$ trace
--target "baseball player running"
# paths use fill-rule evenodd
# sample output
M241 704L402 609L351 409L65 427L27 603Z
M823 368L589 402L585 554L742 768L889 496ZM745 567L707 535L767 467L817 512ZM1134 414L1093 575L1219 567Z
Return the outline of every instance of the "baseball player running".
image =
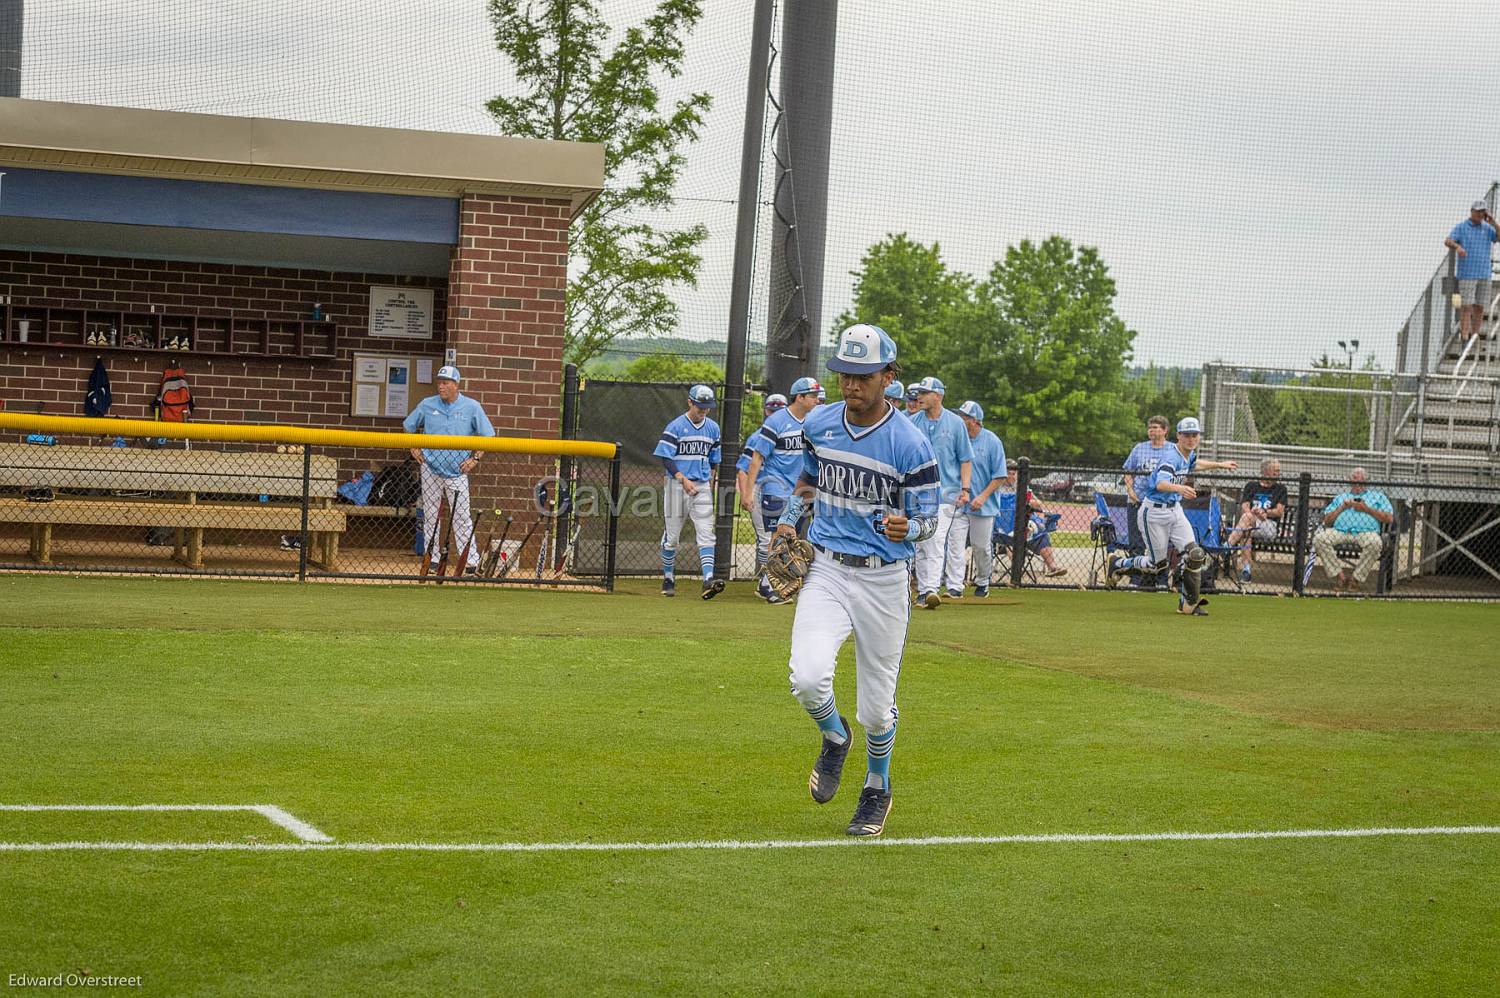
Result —
M747 443L747 453L751 454L748 475L760 485L758 522L763 523L767 531L773 531L802 472L804 460L803 432L806 416L819 405L817 393L822 388L814 378L804 377L794 382L789 391L790 400L784 408L772 414ZM768 580L761 574L757 593L772 604L785 602L771 590ZM758 567L764 570L763 560Z
M909 419L928 438L938 463L941 491L936 533L917 546L916 563L917 602L926 609L935 609L942 603L938 594L946 577L949 598L961 598L964 582L964 542L950 543L950 532L957 510L967 507L972 498L971 481L973 450L967 430L961 417L943 407L945 385L936 377L925 377L911 386L918 394L919 411Z
M664 499L665 528L661 543L663 574L662 596L675 597L675 556L684 518L691 519L695 530L703 576L702 599L711 599L724 590L724 580L714 578L714 517L712 497L712 480L721 455L719 425L707 415L716 405L714 394L708 386L700 384L691 387L688 393L688 410L668 423L653 453L662 460L665 472Z
M882 832L891 806L890 760L897 724L896 688L910 611L905 580L914 544L936 531L938 473L931 447L925 436L888 404L883 391L897 373L895 344L881 328L862 323L845 329L828 367L838 373L843 401L815 408L804 421L804 469L777 527L773 546L791 544L805 503L815 499L816 512L807 536L815 552L798 599L791 640L790 675L792 693L822 731L822 744L808 783L814 801L826 804L836 793L853 733L836 706L833 689L836 656L851 632L856 639L857 719L864 729L868 761L867 776L847 832L869 837Z
M1133 558L1117 553L1110 557L1106 582L1113 589L1124 575L1136 572L1155 574L1167 568L1170 548L1175 548L1183 558L1178 613L1207 617L1206 600L1201 597L1201 573L1208 560L1207 554L1199 544L1181 507L1181 500L1196 498L1196 490L1179 480L1197 470L1237 469L1237 462L1199 461L1195 450L1202 434L1199 421L1193 417L1184 417L1177 425L1176 446L1163 457L1151 473L1137 478L1136 489L1142 500L1137 522L1139 532L1145 543L1145 554Z

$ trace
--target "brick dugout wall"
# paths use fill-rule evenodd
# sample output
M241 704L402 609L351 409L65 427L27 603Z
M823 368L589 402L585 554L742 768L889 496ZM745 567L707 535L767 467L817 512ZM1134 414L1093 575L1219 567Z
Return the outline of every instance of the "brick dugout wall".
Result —
M462 204L460 244L453 249L449 279L0 250L0 286L18 306L145 310L153 304L163 311L221 318L307 319L316 301L339 327L336 361L237 359L144 351L102 351L115 399L111 415L149 419L162 368L172 362L184 365L197 405L195 420L390 430L400 428L395 420L351 416L350 362L353 352L427 353L441 366L444 347L455 349L464 377L463 391L481 402L500 435L556 438L560 429L560 399L569 202L565 199L470 196ZM96 351L0 344L0 398L40 403L47 414L79 415ZM435 289L435 337L431 343L366 336L369 287L378 283ZM551 470L550 460L490 455L473 478L476 508L492 503L529 521L531 485ZM349 473L395 457L387 453L345 459ZM412 386L435 394L435 386Z

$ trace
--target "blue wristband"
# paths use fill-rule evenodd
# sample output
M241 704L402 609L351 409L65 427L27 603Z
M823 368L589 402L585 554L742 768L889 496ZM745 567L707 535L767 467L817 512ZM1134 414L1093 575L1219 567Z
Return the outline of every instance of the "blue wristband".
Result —
M777 526L786 525L796 528L806 508L806 499L793 493L787 500L786 508L777 522Z

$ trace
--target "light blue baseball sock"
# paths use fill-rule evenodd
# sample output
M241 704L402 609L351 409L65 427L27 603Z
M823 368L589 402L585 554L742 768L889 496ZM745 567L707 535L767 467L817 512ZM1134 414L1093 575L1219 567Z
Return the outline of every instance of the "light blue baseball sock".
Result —
M890 758L896 733L896 726L894 722L885 732L877 734L866 731L866 737L868 760L868 770L864 786L873 787L889 791L890 786L889 774Z
M670 549L663 547L660 552L664 578L668 580L675 580L675 549Z
M826 700L814 708L809 709L808 712L818 726L824 736L838 744L843 744L847 739L835 702L835 697L831 693Z
M702 567L702 572L704 581L708 581L713 578L714 570L714 546L699 547L700 560Z

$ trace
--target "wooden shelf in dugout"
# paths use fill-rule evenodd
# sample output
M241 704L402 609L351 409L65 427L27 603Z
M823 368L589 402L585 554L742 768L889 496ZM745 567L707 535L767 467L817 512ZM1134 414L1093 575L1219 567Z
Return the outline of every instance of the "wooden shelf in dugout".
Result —
M21 305L13 302L0 307L0 343L6 346L105 352L180 354L220 358L329 361L337 355L337 324L327 320L292 320L210 316L183 313Z

